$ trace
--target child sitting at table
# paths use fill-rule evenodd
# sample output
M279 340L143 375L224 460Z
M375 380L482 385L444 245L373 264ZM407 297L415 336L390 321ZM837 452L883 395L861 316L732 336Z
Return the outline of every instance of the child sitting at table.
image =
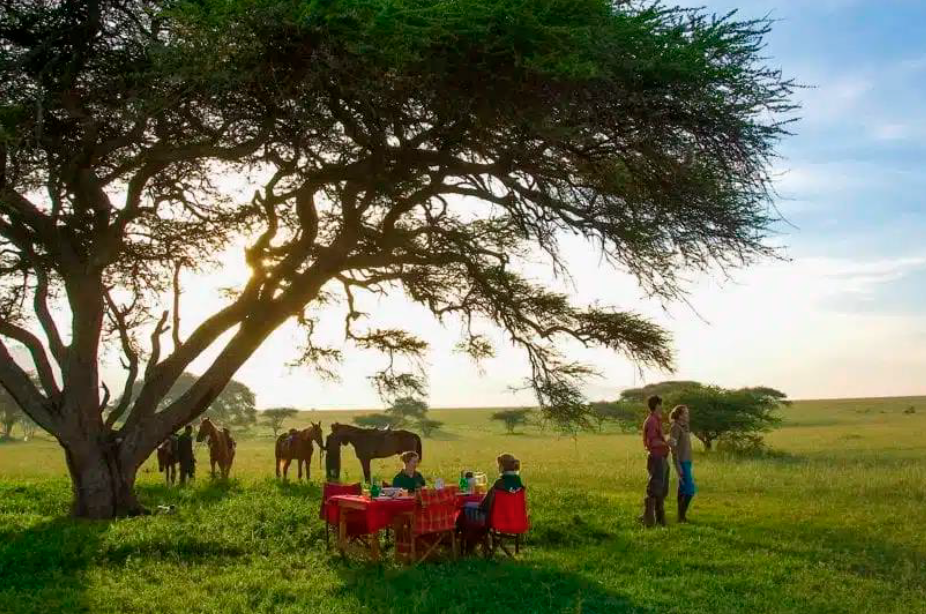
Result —
M425 480L421 473L416 470L419 462L419 457L417 453L413 451L409 451L399 455L404 465L403 470L398 473L393 479L392 486L396 488L402 488L412 493L425 486Z
M464 535L464 550L470 550L474 542L479 542L486 530L487 521L490 515L496 492L501 491L513 493L525 488L520 476L520 461L512 455L507 453L499 456L497 460L500 476L485 495L481 502L464 503L463 512L460 516L460 528Z

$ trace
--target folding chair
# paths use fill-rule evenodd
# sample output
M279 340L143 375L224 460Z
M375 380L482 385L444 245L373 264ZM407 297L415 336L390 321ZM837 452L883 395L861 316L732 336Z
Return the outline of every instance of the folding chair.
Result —
M457 517L456 500L457 487L451 486L440 490L432 489L419 489L416 494L417 504L414 512L407 515L401 529L401 535L397 531L396 540L397 554L405 550L407 562L416 564L426 560L436 553L437 549L442 545L449 545L453 559L457 558L458 552L456 536L456 521Z
M328 504L328 500L332 497L338 495L360 495L362 492L362 487L360 483L348 485L325 483L323 489L320 517L325 523L326 549L330 548L330 527L337 527L339 520L338 510L335 507ZM349 526L349 532L353 532Z
M526 489L522 488L513 493L499 490L495 491L488 521L488 526L491 543L490 555L494 556L499 548L512 559L519 552L521 536L527 533L530 527L526 498ZM507 542L514 542L514 555L508 548Z

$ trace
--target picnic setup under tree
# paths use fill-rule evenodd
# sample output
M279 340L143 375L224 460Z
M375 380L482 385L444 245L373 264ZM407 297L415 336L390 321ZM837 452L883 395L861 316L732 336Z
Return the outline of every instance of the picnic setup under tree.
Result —
M168 437L192 423L211 447L214 471L227 476L236 442L223 425L199 420L266 339L287 321L300 325L300 363L318 378L335 374L346 347L379 352L384 366L370 377L384 400L423 395L427 382L422 360L429 342L403 329L382 326L356 306L363 293L398 294L424 307L438 319L462 324L461 350L479 362L494 355L485 327L497 328L526 355L539 417L557 428L589 427L594 421L581 387L595 367L572 361L561 349L566 342L609 349L641 365L669 368L674 358L668 333L626 305L583 305L535 280L526 270L539 262L562 276L570 271L559 240L577 235L608 264L633 276L645 292L669 302L682 297L684 275L739 266L777 254L765 240L777 216L771 204L769 168L779 139L786 135L793 85L762 58L769 21L712 16L701 10L610 0L455 0L75 1L10 1L0 7L0 382L28 417L60 442L73 486L73 516L103 520L144 512L134 487L140 467ZM227 292L223 306L200 321L185 318L182 274L220 268L219 254L243 241L249 277ZM321 344L316 330L334 305L342 308L343 347ZM101 379L101 362L115 354L125 380L114 390ZM232 193L222 183L229 176L241 177L246 189ZM180 379L189 377L180 394L170 395ZM457 507L439 497L425 505Z

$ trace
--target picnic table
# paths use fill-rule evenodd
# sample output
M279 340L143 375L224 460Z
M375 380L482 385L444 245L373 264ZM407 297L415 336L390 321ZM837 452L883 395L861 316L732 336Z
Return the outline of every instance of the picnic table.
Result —
M328 498L328 504L333 506L337 511L338 523L338 548L344 554L348 550L352 537L348 530L348 517L357 520L357 516L362 517L362 522L356 522L351 524L364 527L363 534L369 537L368 547L371 558L377 562L380 558L379 531L406 521L415 513L417 502L415 497L376 498L360 495L336 495ZM459 511L466 503L482 501L484 494L456 493L456 506Z

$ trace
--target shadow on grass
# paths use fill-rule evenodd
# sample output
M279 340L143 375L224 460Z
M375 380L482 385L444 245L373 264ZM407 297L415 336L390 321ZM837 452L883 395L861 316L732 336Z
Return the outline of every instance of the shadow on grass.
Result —
M277 491L284 496L305 498L316 497L320 497L321 493L321 488L317 484L306 481L293 481L277 480L275 484Z
M713 538L725 542L738 549L770 552L780 558L796 560L811 568L821 566L839 572L854 575L863 579L877 578L893 585L900 585L909 590L921 591L926 577L926 554L916 548L888 542L881 538L866 535L863 531L813 523L768 526L754 521L748 524L739 524L732 533L729 524L721 526L708 523L703 524L717 530Z
M75 521L70 519L55 519L18 532L0 533L0 611L12 614L31 612L84 612L88 610L86 573L94 558L102 536L108 529L108 523Z
M545 612L655 613L652 608L633 603L627 596L605 589L598 583L583 576L551 566L519 560L487 560L472 558L453 564L425 564L409 568L398 568L379 566L352 567L339 570L343 583L337 592L339 598L358 601L363 610L376 613L403 612L479 612L483 614L505 614Z
M225 500L230 496L241 493L243 489L237 480L233 479L225 480L218 479L214 480L207 477L195 480L190 484L184 486L176 485L169 486L163 483L138 485L136 490L142 503L150 509L155 509L160 505L172 505L204 507L215 505Z

